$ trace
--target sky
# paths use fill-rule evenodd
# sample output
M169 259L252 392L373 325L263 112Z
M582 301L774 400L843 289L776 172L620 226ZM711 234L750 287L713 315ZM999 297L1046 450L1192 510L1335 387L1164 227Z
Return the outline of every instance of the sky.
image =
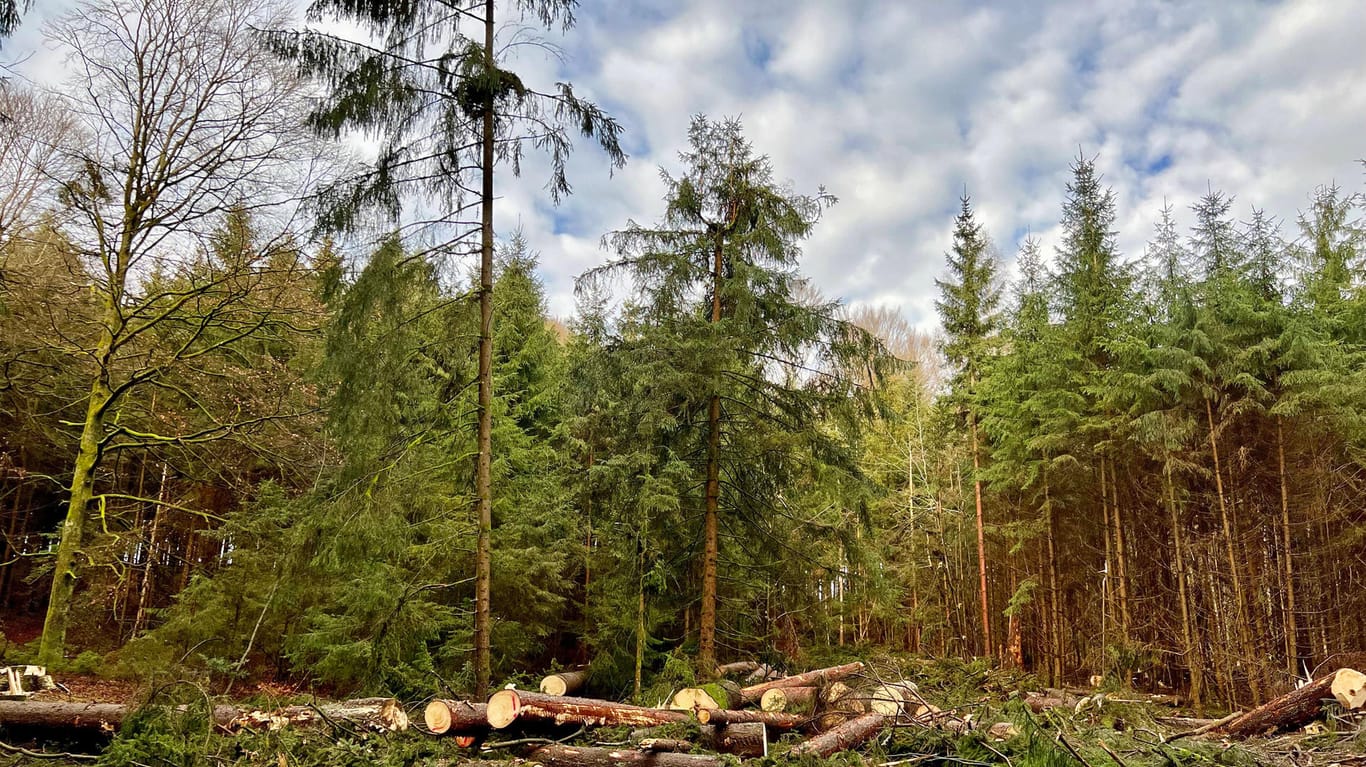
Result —
M497 227L504 236L519 226L540 257L551 312L565 317L574 310L574 276L608 258L599 239L631 219L649 224L663 212L660 167L676 171L690 116L739 117L758 152L769 155L778 178L804 194L823 186L841 201L824 215L804 249L803 270L823 292L854 304L892 307L922 329L936 328L933 304L961 193L968 191L1009 272L1019 243L1032 232L1051 254L1072 160L1091 155L1117 196L1120 249L1138 259L1165 202L1187 223L1190 204L1211 188L1233 195L1240 220L1255 206L1283 219L1288 233L1317 185L1335 183L1351 194L1366 189L1361 159L1366 156L1366 2L1351 0L1260 1L1086 0L971 2L884 0L594 0L581 4L574 29L544 35L562 50L559 59L523 47L513 68L535 87L563 79L622 121L629 164L614 173L598 149L582 141L569 165L574 194L555 208L543 188L545 175L533 160L520 178L500 177ZM70 0L38 0L37 8L0 55L10 61L32 54L18 71L45 80L61 63L41 47L41 19L71 5Z

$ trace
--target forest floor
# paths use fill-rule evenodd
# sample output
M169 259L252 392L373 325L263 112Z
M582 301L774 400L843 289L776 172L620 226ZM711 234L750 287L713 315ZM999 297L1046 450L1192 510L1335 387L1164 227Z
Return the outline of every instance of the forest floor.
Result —
M916 683L923 698L981 728L961 735L912 723L890 728L855 754L839 755L823 762L832 765L982 767L1136 767L1292 765L1296 767L1366 767L1366 720L1331 711L1304 729L1272 737L1233 739L1186 737L1193 712L1149 703L1114 702L1135 694L1117 691L1086 696L1081 705L1056 706L1036 714L1026 702L1026 692L1040 689L1036 679L974 663L900 659L898 672ZM530 743L548 732L495 731L479 748L459 748L452 738L433 737L416 727L402 733L365 733L343 725L215 735L203 716L177 714L162 708L148 710L124 726L117 738L91 742L30 740L13 744L49 753L42 758L0 750L0 766L88 764L158 767L320 767L336 765L434 765L438 767L509 767L518 764ZM136 684L89 677L60 678L70 692L43 693L50 700L125 702L140 699ZM572 744L620 746L630 741L628 729L604 727L570 734ZM757 767L796 764L809 767L823 763L808 757L796 762L781 753L801 736L792 733L776 741L769 756L747 761ZM256 700L297 698L287 686L242 690ZM660 737L698 738L696 725L671 725ZM997 722L1014 725L993 736L986 728ZM420 723L422 704L413 700L409 713ZM889 661L880 661L879 674L890 673ZM199 692L187 689L183 702L191 702Z

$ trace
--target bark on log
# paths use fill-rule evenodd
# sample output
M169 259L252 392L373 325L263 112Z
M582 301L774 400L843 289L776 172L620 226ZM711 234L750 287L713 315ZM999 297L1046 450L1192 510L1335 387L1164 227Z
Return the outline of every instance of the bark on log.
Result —
M749 674L745 679L746 683L751 685L781 678L783 674L772 666L766 664L762 664Z
M495 729L503 729L517 721L562 724L572 723L588 726L618 725L640 727L689 722L692 718L688 712L647 708L601 700L545 695L508 689L496 692L488 701L487 714L490 726Z
M814 737L798 745L788 752L791 756L814 755L823 758L857 747L882 730L890 719L884 715L876 712L871 712L845 722L835 728Z
M716 670L715 674L717 678L727 677L725 676L748 674L759 671L762 665L755 661L739 661L720 665Z
M564 696L576 692L584 687L588 680L588 672L584 670L557 673L544 677L540 684L540 692L547 695Z
M670 704L670 708L689 711L706 708L736 708L744 706L744 700L738 685L727 680L716 683L710 683L696 688L684 688L676 693Z
M668 738L649 738L639 742L637 748L643 751L652 752L687 753L693 751L693 745L690 741Z
M808 711L813 708L818 694L819 688L814 687L799 687L773 688L762 694L760 701L760 708L765 711L782 712Z
M763 723L740 723L724 726L704 725L701 729L704 746L711 750L744 758L753 758L767 756L768 746L766 727Z
M822 686L861 672L866 667L861 661L848 664L810 671L805 673L766 682L743 688L741 694L747 704L758 702L766 691L779 687Z
M224 705L214 707L212 715L215 725L228 729L244 727L278 729L289 726L314 724L328 720L339 720L383 730L405 730L409 719L395 700L386 698L368 698L313 706L292 706L269 711L248 709ZM29 728L116 731L136 708L121 704L37 701L0 701L0 728Z
M487 715L487 704L462 701L437 699L428 704L424 711L424 720L427 727L433 734L471 735L484 733L489 730Z
M811 722L809 717L789 713L748 710L702 709L695 712L698 722L705 725L731 725L747 723L761 723L778 730L789 730L801 728Z
M724 757L710 755L677 753L657 751L645 751L635 748L615 748L581 747L558 744L550 744L535 749L526 755L527 762L553 767L681 767L723 767L726 763Z
M1335 697L1335 685L1340 677L1346 681L1337 687L1344 691L1350 689L1352 681L1362 676L1352 669L1340 669L1311 682L1307 685L1253 709L1229 722L1209 731L1213 735L1240 738L1297 728L1316 718L1321 713L1323 700Z

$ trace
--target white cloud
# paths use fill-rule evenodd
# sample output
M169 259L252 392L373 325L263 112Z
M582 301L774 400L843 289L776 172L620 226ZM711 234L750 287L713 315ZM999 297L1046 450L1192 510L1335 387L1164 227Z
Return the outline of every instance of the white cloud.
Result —
M804 192L823 184L839 198L806 246L805 269L824 292L856 302L896 306L925 328L935 325L932 303L959 195L966 184L1003 255L1010 260L1025 230L1039 236L1050 253L1070 164L1079 151L1099 155L1099 167L1118 195L1122 250L1139 258L1164 198L1187 220L1188 206L1211 185L1236 196L1240 218L1254 204L1290 221L1315 185L1336 180L1351 190L1360 189L1366 104L1366 59L1359 37L1366 24L1366 4L1328 0L1232 0L1222 3L1063 0L1035 3L926 3L808 0L688 0L602 0L580 5L578 26L561 39L566 62L528 55L519 65L532 83L571 79L580 94L599 100L623 121L632 163L611 177L602 154L582 141L569 166L576 193L556 211L545 200L543 168L532 160L522 179L500 178L499 230L520 224L541 256L553 312L571 311L573 276L605 259L598 238L632 218L651 222L662 208L658 165L674 168L691 114L741 115L757 150L771 155L778 176ZM11 56L34 40L26 30L4 52Z

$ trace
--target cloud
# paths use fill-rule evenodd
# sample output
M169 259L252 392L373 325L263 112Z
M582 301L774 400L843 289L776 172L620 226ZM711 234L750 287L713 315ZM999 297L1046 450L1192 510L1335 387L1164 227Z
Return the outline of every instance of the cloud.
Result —
M535 85L566 79L622 120L631 164L612 175L602 154L582 141L569 166L576 193L555 209L543 191L544 168L531 159L521 179L500 176L498 226L503 234L520 225L539 252L552 310L561 316L573 311L573 277L607 258L598 240L630 219L654 221L663 208L658 166L675 169L690 115L741 116L757 149L771 156L777 176L805 193L823 184L842 200L824 218L805 248L804 269L823 292L855 302L896 307L925 329L936 325L932 304L958 198L966 186L1005 259L1011 260L1025 232L1033 232L1051 253L1070 163L1081 151L1093 156L1118 197L1121 249L1138 258L1165 199L1189 222L1189 205L1211 186L1233 195L1241 218L1253 204L1292 222L1314 186L1335 180L1350 190L1360 189L1366 102L1366 56L1360 55L1360 30L1366 29L1366 4L1324 0L1233 0L1223 3L1063 0L1033 3L923 3L809 0L601 0L579 5L576 29L546 36L564 50L563 60L522 48L516 66Z

